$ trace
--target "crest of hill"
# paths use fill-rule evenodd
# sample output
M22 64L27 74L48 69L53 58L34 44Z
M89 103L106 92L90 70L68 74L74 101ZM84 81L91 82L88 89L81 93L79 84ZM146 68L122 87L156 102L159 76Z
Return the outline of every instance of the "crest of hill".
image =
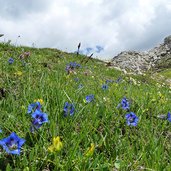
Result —
M109 62L110 64L110 66L135 73L140 74L141 74L144 72L151 70L159 70L171 67L171 35L164 39L164 42L158 46L146 52L128 51L124 51L120 53L116 56Z

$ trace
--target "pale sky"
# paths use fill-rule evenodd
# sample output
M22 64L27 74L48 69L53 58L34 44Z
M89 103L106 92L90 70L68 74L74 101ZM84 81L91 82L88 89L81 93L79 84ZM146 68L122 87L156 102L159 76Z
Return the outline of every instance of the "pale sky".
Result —
M171 0L24 0L0 0L0 34L4 34L5 36L0 38L0 41L12 40L13 44L22 45L40 47L56 48L68 52L73 52L77 50L77 46L80 41L82 45L81 49L84 54L94 53L94 57L97 57L101 59L110 59L122 51L129 50L138 50L136 51L148 50L162 42L165 37L171 34ZM16 38L19 36L20 34L20 38Z

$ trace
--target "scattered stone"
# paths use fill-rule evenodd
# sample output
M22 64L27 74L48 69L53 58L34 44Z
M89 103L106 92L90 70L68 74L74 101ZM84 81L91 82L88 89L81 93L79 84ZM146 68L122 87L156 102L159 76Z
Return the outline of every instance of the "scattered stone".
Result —
M6 89L4 88L0 88L0 99L3 98L5 98L7 93Z
M23 53L18 57L22 60L24 59L28 59L30 57L31 53L29 52L25 52Z

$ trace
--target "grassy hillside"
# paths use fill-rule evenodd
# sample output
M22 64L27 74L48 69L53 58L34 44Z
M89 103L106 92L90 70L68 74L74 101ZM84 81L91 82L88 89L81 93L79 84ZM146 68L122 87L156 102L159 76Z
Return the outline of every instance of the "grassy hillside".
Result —
M119 170L123 171L134 170L155 170L157 171L170 170L171 142L171 118L167 115L170 110L171 94L169 86L151 79L150 75L136 76L126 75L114 69L108 68L100 61L95 59L87 61L87 57L74 54L70 54L53 49L41 49L22 47L14 47L8 44L0 44L0 107L1 111L0 118L0 127L2 131L0 134L0 170L15 170L34 171L42 170L46 171L51 170L78 170L82 171L93 170ZM133 111L138 119L136 125L132 126L126 121L126 115ZM14 131L22 140L8 139L3 150L2 141ZM48 118L44 122L38 123L43 117L34 116L40 106L41 103L41 112L46 113ZM30 56L20 59L19 56L25 52L30 52ZM74 69L67 66L71 62L76 62L78 65ZM18 147L20 155L9 154ZM125 96L126 100L125 109L121 102ZM12 57L14 60L10 64L8 60ZM135 120L129 120L132 124ZM87 95L94 95L88 98Z

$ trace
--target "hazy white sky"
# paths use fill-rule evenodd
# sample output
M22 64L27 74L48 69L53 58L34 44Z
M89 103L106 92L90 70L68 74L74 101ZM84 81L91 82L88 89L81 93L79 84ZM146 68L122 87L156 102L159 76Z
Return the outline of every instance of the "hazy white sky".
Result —
M94 52L94 57L97 56L102 59L109 59L113 57L123 50L147 50L162 42L165 37L171 34L171 0L24 0L0 0L0 34L5 34L5 36L0 38L0 41L11 39L14 44L19 34L21 36L18 40L18 45L25 45L30 46L34 43L36 47L47 47L56 48L73 53L77 48L78 42L82 43L81 49L83 50L83 53Z

